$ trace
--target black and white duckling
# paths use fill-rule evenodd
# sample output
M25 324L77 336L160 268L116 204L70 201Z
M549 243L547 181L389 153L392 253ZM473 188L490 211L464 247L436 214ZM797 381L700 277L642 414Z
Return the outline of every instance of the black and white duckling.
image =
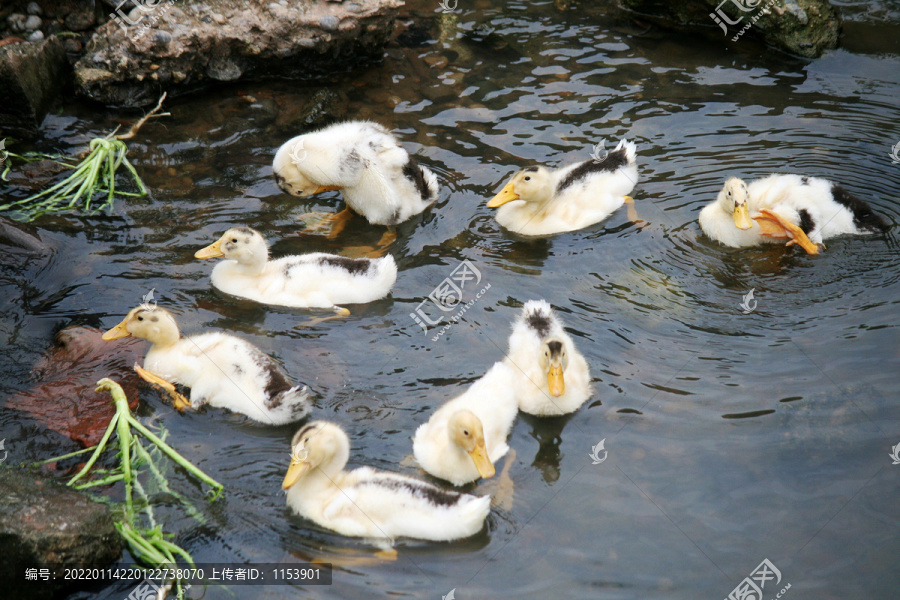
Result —
M592 394L591 379L587 362L577 349L547 301L527 301L513 326L513 331L509 339L509 351L505 362L513 369L515 394L520 409L524 412L538 416L556 416L575 412Z
M485 375L474 383L461 395L449 401L436 411L427 422L418 427L413 440L414 457L422 468L430 474L458 486L483 478L493 477L495 473L494 464L510 450L506 441L518 411L518 406L513 390L514 373L510 367L503 363L495 363Z
M290 465L282 484L287 493L287 505L295 512L321 526L347 536L362 537L391 542L394 538L405 537L436 541L447 541L469 537L481 531L490 509L490 498L454 492L411 477L364 467L348 471L344 470L350 456L350 439L338 425L323 421L315 421L301 428L293 437Z
M633 201L629 195L638 181L635 144L622 139L614 151L601 160L595 158L552 171L542 166L530 166L518 172L512 179L486 206L499 209L495 217L503 227L522 235L545 235L578 230L602 221L626 202Z
M273 164L274 175L279 188L292 195L303 197L326 191L340 190L348 207L363 216L372 224L385 225L396 225L422 212L438 198L438 183L434 173L420 165L398 143L392 134L379 124L366 121L352 121L333 125L293 138L282 145L277 152Z
M152 344L144 359L143 368L135 365L135 369L142 378L165 389L172 396L177 409L198 408L205 404L232 410L265 424L279 425L300 420L309 413L310 403L306 387L294 386L277 362L247 341L221 332L209 332L182 338L177 324L172 314L160 307L143 305L132 309L121 323L103 334L103 340L112 340L132 336L147 340ZM174 383L190 388L190 401L175 391Z
M201 259L220 257L227 258L214 267L211 278L213 286L226 293L267 304L303 308L327 308L346 303L353 304L370 302L387 296L396 282L397 268L392 256L374 259L364 258L355 259L324 253L312 253L269 260L266 242L260 233L247 227L236 227L228 230L214 243L196 252L195 257Z
M796 175L775 175L748 184L734 176L726 181L716 200L702 210L699 217L701 228L710 238L730 247L746 247L768 242L777 242L787 239L787 246L798 244L809 254L816 254L824 248L823 241L842 234L863 234L888 231L889 226L882 218L873 212L867 203L851 194L841 186L826 179Z

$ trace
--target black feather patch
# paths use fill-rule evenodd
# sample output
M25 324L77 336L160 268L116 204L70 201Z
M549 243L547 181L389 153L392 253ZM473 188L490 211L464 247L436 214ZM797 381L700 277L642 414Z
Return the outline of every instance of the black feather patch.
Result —
M415 497L423 499L437 506L452 506L457 505L461 497L459 493L442 489L424 482L418 482L403 480L388 479L386 478L361 482L361 485L376 485L394 491L406 491Z
M362 275L367 273L373 264L371 260L367 259L355 259L337 256L326 256L318 258L318 262L322 265L328 265L342 269L353 275Z
M598 162L592 159L585 162L579 165L574 169L561 181L557 187L557 193L561 192L568 187L584 179L591 174L603 172L607 171L612 172L628 164L626 152L626 148L624 147L612 152L602 161Z
M541 338L545 337L550 334L551 322L550 316L540 311L536 311L531 313L526 317L525 322L528 327L536 331Z
M536 166L532 166L524 169L523 168L523 172L537 172L539 169L540 168Z
M266 377L266 384L264 391L266 407L270 409L278 408L283 402L282 393L289 390L292 386L283 370L279 366L273 359L255 347L251 347L250 354L259 369Z
M559 341L552 341L548 343L548 347L550 351L552 357L556 357L561 353L562 347L562 343Z
M410 156L407 163L402 170L404 177L412 182L415 186L419 195L425 200L430 200L433 194L429 188L422 169L414 159Z
M802 186L803 185L809 185L809 179L807 176L803 176L801 179Z
M315 423L311 423L301 428L294 436L291 443L292 447L296 445L306 434L318 428L318 425Z
M870 206L864 201L854 196L840 185L832 183L832 196L836 202L846 207L853 215L854 225L859 229L874 232L888 232L889 226L882 217L872 212Z
M800 219L800 223L799 225L801 229L805 234L809 234L815 227L814 221L808 211L804 210L800 210L799 213Z

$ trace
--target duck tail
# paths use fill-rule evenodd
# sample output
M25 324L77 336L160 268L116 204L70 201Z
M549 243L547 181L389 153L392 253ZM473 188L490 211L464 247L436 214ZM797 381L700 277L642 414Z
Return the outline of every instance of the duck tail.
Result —
M636 145L626 139L622 139L617 146L615 150L625 149L625 154L629 165L634 166L636 165Z

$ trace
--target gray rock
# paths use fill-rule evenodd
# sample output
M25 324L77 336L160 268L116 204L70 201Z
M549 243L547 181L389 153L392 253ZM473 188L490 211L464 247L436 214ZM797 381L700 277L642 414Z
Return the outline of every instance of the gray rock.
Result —
M158 46L166 46L172 41L173 37L168 31L161 30L154 33L154 43Z
M278 77L308 80L328 76L338 71L380 60L404 0L358 0L343 5L312 0L275 1L271 0L207 0L202 4L180 4L176 7L162 1L151 12L159 21L147 28L134 26L124 28L112 19L97 29L89 55L83 56L76 65L76 93L108 105L145 107L154 105L162 91L167 91L170 98L224 81ZM156 32L166 21L176 24L163 26L171 32L171 42L164 44L157 42ZM159 66L157 75L149 68L152 63Z
M27 6L26 12L30 15L42 15L42 10L40 6L37 2L30 2Z
M41 30L34 31L28 36L27 41L32 42L36 42L44 40L44 35Z
M769 0L673 0L620 0L623 7L641 14L645 18L663 25L674 23L680 26L689 25L707 26L722 33L722 40L738 41L745 36L761 37L767 44L804 57L819 57L826 51L837 47L840 30L840 21L834 7L826 0L775 0L770 4Z
M26 568L45 568L62 575L62 567L75 565L101 568L112 564L121 556L122 544L108 506L93 501L82 493L72 490L53 480L14 468L3 466L0 470L0 539L3 549L0 553L0 573L23 575L8 578L3 590L3 596L9 598L50 598L63 587L59 577L52 583L26 581L23 576Z
M61 91L69 79L69 66L60 39L54 36L49 39L31 44L10 44L0 47L0 90L3 90L3 101L0 105L0 129L27 131L38 126L54 100L60 97Z
M80 5L65 17L65 25L68 30L73 31L84 31L89 29L95 25L96 21L94 12L90 9L89 4L86 6Z
M20 32L24 31L27 16L21 13L11 13L7 18L7 23L10 29L15 32Z
M324 30L329 32L337 30L340 23L340 20L336 16L328 15L321 18L320 25Z
M36 15L28 16L24 24L25 31L33 31L39 29L43 23L41 18Z

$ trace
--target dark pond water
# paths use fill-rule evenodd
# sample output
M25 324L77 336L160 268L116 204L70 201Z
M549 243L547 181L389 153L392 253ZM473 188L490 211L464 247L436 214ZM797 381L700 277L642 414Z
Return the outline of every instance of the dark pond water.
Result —
M273 242L273 254L338 251L374 244L384 231L357 218L338 239L300 234L299 213L337 209L336 193L300 202L278 191L271 175L272 154L283 141L299 133L312 89L286 83L250 84L168 103L172 116L143 127L129 154L153 193L146 199L119 202L111 216L40 220L40 234L58 248L47 262L2 270L3 390L20 389L56 327L72 322L110 328L151 289L189 333L214 327L238 333L281 360L293 377L309 384L316 394L315 417L338 421L353 438L352 463L417 473L398 464L410 454L414 427L503 356L511 321L528 298L550 300L591 365L597 391L578 413L562 419L519 418L511 436L514 504L493 511L482 534L457 544L400 541L398 561L336 569L332 587L209 588L206 598L438 598L452 590L462 598L724 598L766 558L783 576L764 588L768 599L790 582L787 599L895 598L900 585L900 470L888 456L900 439L898 310L900 262L896 241L900 168L888 155L899 139L900 9L896 3L837 2L847 17L845 47L814 61L795 59L746 39L727 44L718 37L660 31L592 3L460 2L456 13L440 15L436 0L413 2L383 64L327 85L329 116L379 120L438 174L443 190L437 207L400 227L392 251L402 272L390 298L353 309L350 318L304 327L313 312L263 307L219 294L208 285L211 265L191 257L233 223L257 227ZM155 391L143 391L144 413L166 424L173 446L226 485L225 497L208 507L209 525L199 528L180 511L163 509L168 527L198 561L276 562L288 557L328 560L371 553L371 546L332 534L288 513L280 487L294 427L266 428L214 409L181 417ZM818 258L776 246L736 252L704 239L695 218L729 174L753 179L772 172L795 172L835 179L874 205L896 228L888 235L833 240ZM639 222L621 212L587 230L532 241L504 233L484 204L514 170L533 162L555 165L588 158L595 142L636 141L641 180L633 193ZM435 342L408 314L465 258L492 288ZM35 148L70 152L132 117L71 104L46 120ZM75 445L8 409L0 409L0 433L14 463L74 450ZM71 598L122 599L131 588L113 585ZM608 459L592 465L590 449L604 438ZM752 288L759 306L747 315L738 304ZM184 480L181 491L200 494Z

